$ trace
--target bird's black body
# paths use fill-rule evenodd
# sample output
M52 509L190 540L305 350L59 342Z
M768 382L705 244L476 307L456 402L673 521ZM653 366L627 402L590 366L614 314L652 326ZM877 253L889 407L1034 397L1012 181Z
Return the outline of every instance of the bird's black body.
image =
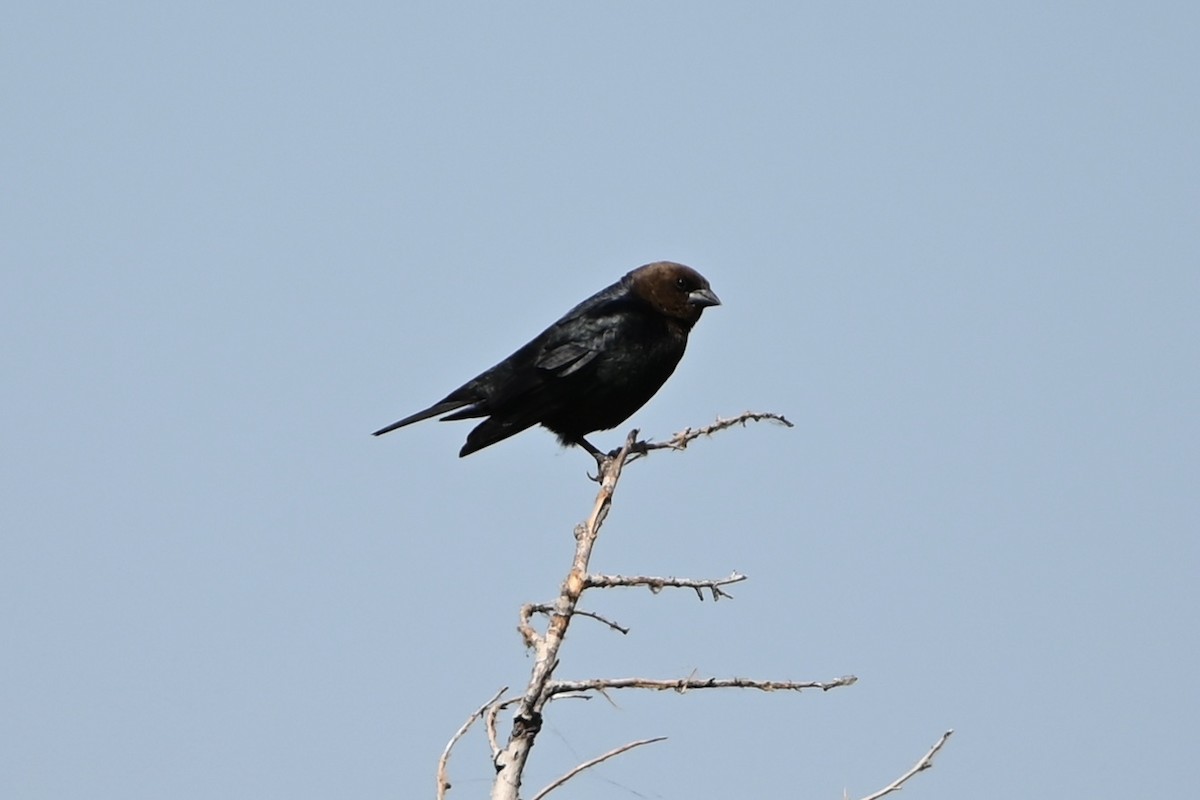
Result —
M539 424L556 433L563 444L579 444L596 453L584 437L591 432L616 427L648 401L669 378L685 351L688 335L704 307L720 304L705 279L692 269L672 262L657 262L632 271L616 283L585 300L515 353L459 388L434 405L375 432L376 436L421 420L444 414L443 421L488 417L471 432L459 455L464 456Z

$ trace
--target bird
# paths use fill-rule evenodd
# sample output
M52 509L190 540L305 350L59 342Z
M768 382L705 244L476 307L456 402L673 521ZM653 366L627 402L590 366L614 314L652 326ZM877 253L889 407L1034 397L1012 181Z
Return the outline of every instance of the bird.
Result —
M705 277L692 268L676 262L658 261L635 268L613 284L585 299L517 351L426 408L373 432L376 437L423 420L440 416L441 421L486 418L470 432L458 456L464 457L539 424L554 433L563 446L581 446L601 463L606 456L585 438L588 434L617 427L644 405L666 382L683 356L689 334L705 308L722 304Z

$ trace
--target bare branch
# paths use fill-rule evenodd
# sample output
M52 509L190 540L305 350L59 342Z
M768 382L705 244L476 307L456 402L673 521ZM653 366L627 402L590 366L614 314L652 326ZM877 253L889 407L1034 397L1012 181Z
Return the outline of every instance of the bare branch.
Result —
M566 692L603 691L611 689L626 689L631 688L661 691L673 690L681 693L696 689L711 689L744 688L765 691L798 691L810 689L819 689L823 691L854 684L857 680L856 676L849 675L826 682L810 681L805 682L758 680L739 678L703 678L657 679L636 678L594 679L579 681L553 681L547 685L546 692L552 695Z
M596 613L576 608L574 613L579 616L583 616L591 618L606 625L622 634L628 634L630 629L612 621ZM553 607L548 605L540 604L528 604L522 607L523 616L525 609L529 609L531 613L540 613L550 615L553 611ZM591 576L586 581L585 588L591 588Z
M558 661L557 655L585 585L589 562L596 539L610 508L617 483L637 439L638 430L634 429L627 436L624 446L612 456L599 461L598 477L600 486L592 512L587 521L576 528L576 548L572 565L553 608L545 635L534 637L535 661L529 683L513 716L513 727L507 743L494 759L497 772L493 788L493 800L517 800L525 765L534 741L542 726L542 710L551 696L546 690Z
M724 591L719 587L747 580L747 576L734 571L728 577L720 579L697 579L668 577L605 575L589 575L586 580L587 588L604 588L646 586L651 592L656 594L664 588L691 588L695 590L700 600L704 600L703 589L710 589L714 602L724 596L732 599L732 595Z
M790 428L795 426L781 414L769 412L755 412L747 411L734 417L728 418L718 417L714 423L697 429L687 428L677 433L670 439L665 442L640 441L636 443L633 454L628 460L633 461L646 455L651 451L664 449L683 450L692 442L699 438L708 436L739 424L745 426L747 422L773 421Z
M892 783L880 790L861 799L863 800L876 800L901 789L903 784L915 775L933 766L933 759L953 733L952 729L946 731L933 746L914 766Z
M500 710L504 707L502 703L493 701L488 708L485 717L485 728L486 732L492 759L494 763L500 751L500 747L498 742L497 725L497 718Z
M535 650L544 643L541 636L533 627L530 623L532 616L539 608L537 605L528 603L521 606L519 613L519 620L518 631L521 635L527 649Z
M641 746L666 740L666 736L662 736L631 742L609 751L597 757L578 765L557 779L537 793L532 800L541 800L552 791L565 783L579 773L608 759L635 748Z
M508 687L503 687L484 704L470 716L448 742L439 760L437 774L437 800L443 800L446 792L451 786L448 777L448 762L452 749L468 730L476 719L481 718L489 708L494 705L499 698Z
M746 578L735 571L728 578L711 580L638 576L589 576L588 567L598 534L606 519L624 466L635 458L658 449L684 450L692 441L739 424L767 420L791 427L791 423L780 414L748 412L698 429L686 429L662 444L637 440L638 430L629 431L623 446L609 455L596 454L598 491L590 517L574 529L576 545L571 568L563 582L558 598L551 605L527 604L521 607L518 630L535 657L529 682L520 698L494 699L477 714L483 714L496 771L491 800L517 800L529 754L543 724L543 710L549 701L570 697L606 696L606 689L631 688L684 691L703 688L751 688L765 691L815 689L826 690L856 682L852 675L829 682L757 681L737 678L717 679L684 678L671 680L619 679L567 682L552 680L559 663L559 651L571 621L577 614L588 616L625 634L629 630L597 614L578 610L581 594L590 587L645 586L656 592L666 588L692 588L702 600L706 588L715 599L731 596L721 588ZM627 745L577 767L538 794L536 800L585 769L622 752L659 739L651 739ZM499 712L512 707L512 729L506 743L500 744L496 730ZM542 633L532 623L534 613L550 617ZM439 784L449 785L440 769Z

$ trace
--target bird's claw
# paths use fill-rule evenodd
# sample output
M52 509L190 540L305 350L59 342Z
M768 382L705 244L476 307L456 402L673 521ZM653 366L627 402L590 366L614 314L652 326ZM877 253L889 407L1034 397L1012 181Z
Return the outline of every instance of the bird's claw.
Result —
M597 451L591 454L596 459L597 470L595 475L586 472L588 478L593 482L600 483L607 471L607 469L618 451L614 451L610 453L606 454Z

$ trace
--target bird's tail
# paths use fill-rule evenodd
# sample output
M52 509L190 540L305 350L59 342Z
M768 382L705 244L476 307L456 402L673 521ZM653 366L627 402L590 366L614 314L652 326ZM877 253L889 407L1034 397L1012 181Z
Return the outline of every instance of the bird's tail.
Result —
M475 401L462 399L454 400L447 399L435 405L390 424L372 433L373 436L380 436L402 427L466 406L470 405Z
M531 427L537 423L537 419L514 416L499 417L493 416L476 426L468 435L466 441L458 456L463 457L502 440L506 439Z

